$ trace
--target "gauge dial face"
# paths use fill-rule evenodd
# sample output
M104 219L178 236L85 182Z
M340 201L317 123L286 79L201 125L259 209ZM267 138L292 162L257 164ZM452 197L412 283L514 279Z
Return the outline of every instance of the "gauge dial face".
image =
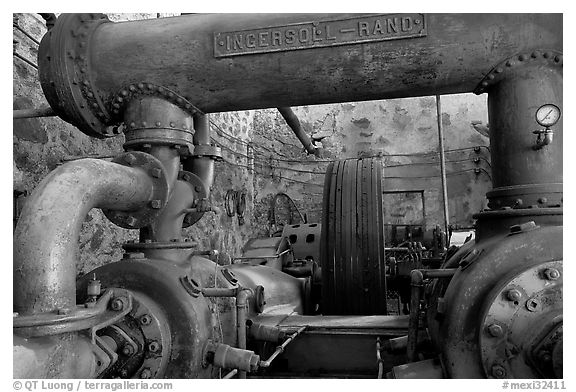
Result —
M542 126L546 127L550 127L557 123L559 119L561 114L560 109L556 105L552 104L545 104L538 109L536 113L536 121Z

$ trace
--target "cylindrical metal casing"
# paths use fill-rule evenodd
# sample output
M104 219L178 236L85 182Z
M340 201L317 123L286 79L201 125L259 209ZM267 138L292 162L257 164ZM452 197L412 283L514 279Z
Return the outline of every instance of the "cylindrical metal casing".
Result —
M225 344L216 344L214 351L214 358L213 362L215 366L227 369L232 369L236 368L244 372L250 372L256 370L260 357L253 352L245 349L235 348Z
M563 75L561 66L555 66L553 58L557 55L551 54L550 64L535 62L531 65L526 65L519 61L511 61L511 67L503 67L506 75L489 90L488 99L491 159L493 182L494 189L486 195L490 200L490 207L495 209L507 206L515 208L537 205L541 207L561 204L563 176L563 121L561 116L557 124L552 126L554 137L552 143L536 150L532 148L536 143L536 135L532 132L544 128L536 122L535 114L538 108L545 104L554 104L562 110L563 105L562 94ZM529 56L525 62L534 61Z

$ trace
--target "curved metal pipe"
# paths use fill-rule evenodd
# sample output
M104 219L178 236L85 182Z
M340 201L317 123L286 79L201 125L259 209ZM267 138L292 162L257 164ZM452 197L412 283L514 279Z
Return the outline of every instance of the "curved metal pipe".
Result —
M14 311L23 315L28 314L53 311L60 308L68 308L76 305L76 266L79 236L84 218L92 208L102 208L125 211L136 210L148 203L152 195L153 184L148 174L144 170L96 159L84 159L64 164L49 174L36 188L24 208L14 234Z
M312 143L310 139L303 129L299 120L296 115L290 107L278 107L277 109L284 119L288 125L292 130L304 147L308 154L318 155L318 150Z

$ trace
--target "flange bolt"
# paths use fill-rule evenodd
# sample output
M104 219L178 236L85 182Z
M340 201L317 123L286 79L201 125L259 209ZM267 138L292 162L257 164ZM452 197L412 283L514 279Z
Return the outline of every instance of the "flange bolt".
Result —
M494 337L499 337L503 335L503 330L501 326L497 324L490 324L487 329L490 335Z
M130 356L134 354L135 352L134 348L133 346L129 344L125 344L122 349L122 354L126 356Z
M149 368L146 368L141 371L140 376L141 379L147 379L151 378L152 374Z
M152 321L151 315L145 314L140 317L140 321L142 325L149 325Z
M153 353L154 353L158 352L160 348L160 344L156 341L151 341L148 346L148 350Z
M544 276L549 280L556 280L560 277L560 273L557 269L553 268L549 268L544 271Z
M511 301L518 301L521 299L522 295L520 291L516 289L512 289L507 292L507 298Z
M492 375L496 378L502 378L506 377L506 372L505 368L500 365L493 365L491 371L492 371Z
M110 305L112 310L117 311L121 311L124 307L124 303L122 299L120 298L116 298L112 300Z

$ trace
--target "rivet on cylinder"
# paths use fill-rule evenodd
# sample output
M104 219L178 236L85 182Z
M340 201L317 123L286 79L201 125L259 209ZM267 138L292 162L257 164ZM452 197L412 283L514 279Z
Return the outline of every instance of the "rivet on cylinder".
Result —
M144 84L143 83L139 83L138 85L138 89L142 90L143 88L144 90Z

